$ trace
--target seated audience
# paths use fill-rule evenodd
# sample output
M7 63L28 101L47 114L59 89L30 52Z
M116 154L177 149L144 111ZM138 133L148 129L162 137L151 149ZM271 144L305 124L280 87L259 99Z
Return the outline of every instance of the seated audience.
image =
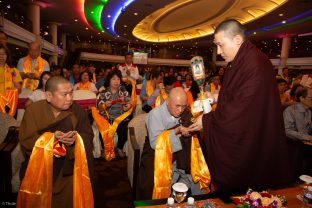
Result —
M281 103L283 107L286 107L292 104L292 102L288 94L285 92L287 87L287 83L286 80L279 78L277 78L277 81L278 87Z
M68 78L68 79L72 85L73 86L79 82L80 80L81 68L79 64L73 64L72 68L71 73ZM66 75L65 77L67 77Z
M175 78L174 76L169 76L164 78L164 87L161 87L161 84L160 87L160 92L157 97L151 96L149 97L147 102L150 103L155 103L155 107L159 106L160 105L166 100L167 100L170 90L174 88Z
M105 90L99 94L98 105L99 110L101 115L111 124L120 116L130 109L132 105L131 102L129 93L122 84L122 78L120 70L112 70L107 76L105 83ZM119 122L116 132L117 132L118 137L117 150L117 154L121 157L125 157L123 150L124 145L127 139L127 130L128 124L130 120L129 116Z
M125 56L125 63L120 65L119 65L118 69L121 71L123 79L124 78L130 78L134 80L135 81L141 78L139 74L138 67L134 64L133 63L133 53L127 53Z
M153 102L150 102L149 104L148 100L151 96L156 98L158 95L162 86L163 78L160 74L160 72L155 70L156 71L152 71L151 76L151 80L147 80L147 81L143 83L140 94L140 97L142 101L142 110L146 112L147 113L152 110L153 107L155 107ZM155 99L149 99L152 101L154 100L155 102Z
M45 88L46 83L49 78L51 77L51 73L47 71L46 71L41 74L39 81L38 89L37 89L34 91L29 95L27 100L25 104L25 107L28 107L31 103L46 99Z
M93 207L93 195L91 183L93 182L93 159L92 155L93 143L93 132L86 113L79 105L73 102L73 90L69 81L62 77L58 76L49 78L46 84L46 100L42 100L31 104L26 110L20 128L19 139L22 150L25 156L25 160L22 165L20 175L23 180L18 194L17 207L51 207L64 208L73 207L73 203L78 207Z
M287 137L295 140L306 141L312 141L312 135L311 112L310 108L312 107L312 89L309 89L305 87L302 88L297 90L295 94L296 99L297 103L287 107L283 113L286 135Z
M76 84L75 84L73 89L76 90L87 90L91 91L95 93L97 93L97 89L95 85L91 80L90 75L87 71L81 73L79 79L80 81Z

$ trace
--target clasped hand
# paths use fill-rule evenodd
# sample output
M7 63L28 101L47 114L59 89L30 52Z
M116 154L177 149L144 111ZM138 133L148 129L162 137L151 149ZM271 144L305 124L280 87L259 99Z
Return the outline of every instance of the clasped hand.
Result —
M66 133L59 131L55 131L54 135L56 139L60 142L64 143L66 145L72 145L75 141L75 136L77 132L78 131L69 131Z

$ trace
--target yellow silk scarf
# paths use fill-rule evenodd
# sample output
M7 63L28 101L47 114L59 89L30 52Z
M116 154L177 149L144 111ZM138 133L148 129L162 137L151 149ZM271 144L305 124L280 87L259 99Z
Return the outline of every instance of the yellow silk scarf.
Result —
M211 93L214 93L216 89L215 85L213 84L211 84L210 87ZM219 85L218 84L218 89L217 89L220 93L220 90L221 86Z
M155 152L154 167L154 183L153 194L152 199L169 198L171 191L172 164L172 151L170 141L170 131L166 130L159 135L156 142ZM209 186L211 179L209 170L204 158L202 151L197 138L192 136L191 155L191 174L192 178L195 183L199 182L200 188L205 190L206 194L210 192Z
M119 124L126 118L130 115L135 107L136 103L136 94L135 85L133 81L129 80L127 80L131 82L132 86L132 92L131 96L132 106L130 109L118 117L114 120L113 124L110 125L110 124L104 117L100 115L95 107L91 107L91 109L92 115L97 126L101 134L103 140L104 148L104 157L108 162L116 157L114 149L114 136L118 127Z
M31 90L36 90L39 84L39 80L38 80L42 72L43 72L45 61L39 56L36 60L36 64L34 68L34 72L36 79L25 78L23 81L22 88L27 88ZM23 69L24 73L32 73L31 58L29 55L25 58L24 66L23 64Z
M12 73L14 73L14 69L12 70L6 63L4 67L5 84L5 89L10 89L14 88L13 76Z
M18 101L18 90L16 89L7 89L6 88L4 96L3 94L0 94L0 112L7 113L5 110L5 106L8 106L10 109L8 113L10 116L14 116L15 115Z
M165 90L166 89L161 89L161 90L159 94L156 99L155 103L155 107L156 107L162 104L161 102L167 100L168 96Z
M79 90L90 90L91 81L90 83L89 81L85 83L79 82Z
M146 83L146 91L147 97L151 96L154 90L153 85L151 80L148 80Z
M38 56L35 67L34 68L34 73L36 78L39 79L40 76L43 71L45 62L44 59L43 59L39 56ZM28 55L25 59L24 63L23 68L24 73L32 73L31 59L32 58Z
M33 149L28 165L25 176L23 180L18 194L17 203L17 208L26 208L41 207L50 208L52 203L53 171L53 152L54 134L50 132L46 132L38 138ZM73 182L73 199L67 199L69 200L73 200L74 208L83 207L93 207L94 203L91 183L89 175L88 164L83 141L80 135L76 133L75 144L75 148L74 152L75 156Z

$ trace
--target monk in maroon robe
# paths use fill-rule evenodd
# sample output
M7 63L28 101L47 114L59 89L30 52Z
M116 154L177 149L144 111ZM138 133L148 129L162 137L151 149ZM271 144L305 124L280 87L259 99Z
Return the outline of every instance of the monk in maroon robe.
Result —
M227 20L219 25L215 32L215 43L218 49L218 53L229 63L225 73L220 93L218 99L217 108L215 112L211 112L200 117L189 129L191 131L203 129L204 133L204 139L207 156L207 163L211 172L212 178L216 185L218 190L229 193L246 191L249 187L256 190L283 185L289 181L289 170L287 162L287 157L285 149L286 141L285 133L282 114L282 110L272 64L265 54L264 54L246 39L245 41L244 29L240 23L235 20Z

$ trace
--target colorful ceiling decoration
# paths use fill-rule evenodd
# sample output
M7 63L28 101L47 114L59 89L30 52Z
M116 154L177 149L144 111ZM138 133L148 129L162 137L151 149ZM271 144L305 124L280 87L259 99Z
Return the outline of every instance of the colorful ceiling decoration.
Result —
M259 18L277 8L288 1L286 0L237 0L233 1L223 0L218 0L218 4L214 1L200 0L195 1L191 0L178 0L170 4L169 4L146 17L133 29L133 35L139 39L150 42L165 42L180 41L202 37L212 34L216 25L225 19L232 18L239 20L241 23L245 24Z

